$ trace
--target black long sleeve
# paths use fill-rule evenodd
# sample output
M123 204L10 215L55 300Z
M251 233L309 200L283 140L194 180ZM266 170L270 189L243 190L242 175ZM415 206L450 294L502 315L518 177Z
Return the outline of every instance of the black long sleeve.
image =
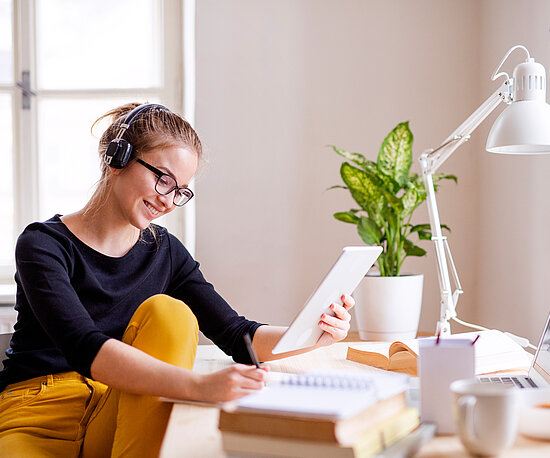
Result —
M253 335L260 324L238 315L204 278L197 263L178 239L159 226L154 226L155 236L145 230L141 239L125 256L115 258L104 255L86 245L73 235L57 215L46 222L30 224L19 237L16 248L16 308L18 315L11 347L4 362L5 368L0 374L0 390L9 384L38 376L74 370L90 378L90 366L103 343L110 338L121 339L128 322L139 305L149 297L160 293L169 295L185 302L196 315L201 331L236 361L251 363L241 337L247 332Z

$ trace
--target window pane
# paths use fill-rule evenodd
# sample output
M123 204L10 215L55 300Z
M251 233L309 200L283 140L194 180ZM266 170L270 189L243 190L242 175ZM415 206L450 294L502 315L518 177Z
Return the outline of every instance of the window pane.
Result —
M13 82L13 52L12 29L12 0L0 0L0 84L11 83Z
M0 225L0 264L13 263L14 237L14 215L13 172L13 149L12 126L12 105L11 96L6 94L0 94L0 171L2 178L0 181L0 199L2 202L2 222Z
M45 220L57 213L67 214L81 209L92 195L96 184L100 177L100 159L97 151L99 139L107 125L106 121L95 128L92 136L90 129L95 120L111 109L128 102L140 100L139 96L128 99L117 98L89 99L52 99L38 100L39 195L39 220ZM151 103L158 103L158 100L150 99Z
M100 177L100 163L97 151L98 141L102 131L91 134L90 127L96 119L109 110L131 100L113 99L86 99L82 100L49 99L38 101L39 194L40 220L45 220L57 213L67 214L81 209L93 193L94 186Z
M38 88L43 89L62 89L159 87L161 82L161 36L159 23L161 2L157 0L36 0L36 21L37 25L36 42Z

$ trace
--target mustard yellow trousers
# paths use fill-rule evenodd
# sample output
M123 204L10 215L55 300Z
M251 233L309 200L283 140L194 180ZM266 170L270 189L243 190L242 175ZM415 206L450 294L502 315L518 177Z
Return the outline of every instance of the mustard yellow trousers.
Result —
M74 372L68 372L43 376L10 385L0 394L0 458L18 458L53 457L58 458L79 457L90 458L115 457L158 457L171 409L171 404L158 401L158 397L130 394L114 389ZM124 342L162 361L190 369L193 365L198 341L198 326L196 318L187 305L166 295L157 295L146 300L133 315L123 337Z

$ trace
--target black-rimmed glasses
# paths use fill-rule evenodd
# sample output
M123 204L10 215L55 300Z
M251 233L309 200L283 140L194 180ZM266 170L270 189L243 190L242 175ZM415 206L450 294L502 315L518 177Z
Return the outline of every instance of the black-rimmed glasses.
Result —
M174 191L173 203L177 206L183 206L195 195L190 189L185 186L181 187L178 186L175 178L151 165L137 157L136 161L154 173L157 177L155 188L156 192L161 195L167 195Z

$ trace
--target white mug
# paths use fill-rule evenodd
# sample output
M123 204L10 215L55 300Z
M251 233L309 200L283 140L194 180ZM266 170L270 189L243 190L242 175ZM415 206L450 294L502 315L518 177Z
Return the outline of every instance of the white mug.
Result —
M496 455L513 444L517 435L520 400L520 390L501 384L481 383L475 379L464 379L453 382L450 387L453 394L453 411L457 433L466 449L473 454L484 455Z

